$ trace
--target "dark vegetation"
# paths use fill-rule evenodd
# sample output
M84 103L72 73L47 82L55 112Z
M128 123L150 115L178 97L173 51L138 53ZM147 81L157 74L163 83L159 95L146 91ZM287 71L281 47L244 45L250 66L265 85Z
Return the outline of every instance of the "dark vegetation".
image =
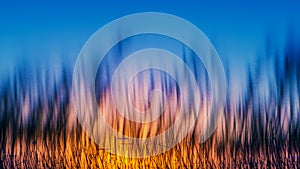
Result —
M189 143L185 140L177 146L162 155L141 159L130 159L113 155L97 146L87 137L77 121L72 103L71 92L72 73L66 69L58 76L54 76L50 73L41 75L37 73L31 81L26 78L26 69L21 69L3 84L0 95L0 168L126 168L216 168L223 167L278 168L300 168L300 106L299 102L300 92L300 59L299 44L294 44L291 39L282 55L267 44L266 56L259 61L255 68L249 68L247 79L247 86L236 100L232 99L231 94L228 92L224 116L219 128L207 142L200 144L194 142ZM227 81L229 88L231 82ZM261 85L266 87L261 89Z

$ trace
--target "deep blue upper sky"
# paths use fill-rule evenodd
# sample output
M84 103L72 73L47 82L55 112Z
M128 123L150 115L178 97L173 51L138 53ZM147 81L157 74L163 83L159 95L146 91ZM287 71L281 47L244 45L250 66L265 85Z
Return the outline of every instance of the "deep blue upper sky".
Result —
M105 2L99 0L95 2L77 1L19 1L12 1L8 2L0 2L0 82L10 71L15 69L16 65L20 64L20 60L34 63L39 61L56 64L62 58L69 60L70 66L74 65L77 56L81 48L87 39L97 30L106 23L125 15L140 12L144 12L148 11L170 13L183 18L191 22L200 28L210 39L215 46L219 53L222 61L234 70L242 70L235 72L243 73L242 68L256 60L257 54L264 51L265 47L266 37L269 36L274 44L280 48L284 47L287 31L292 30L299 33L300 23L300 1L293 0L275 1L198 1L160 0L140 0L120 1L112 0Z

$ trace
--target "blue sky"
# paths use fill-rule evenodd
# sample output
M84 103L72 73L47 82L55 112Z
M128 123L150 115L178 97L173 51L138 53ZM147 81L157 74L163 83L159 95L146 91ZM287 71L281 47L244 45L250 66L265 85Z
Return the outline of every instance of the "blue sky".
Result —
M193 23L207 35L215 46L224 64L234 70L233 76L237 79L243 74L247 64L254 64L257 59L257 54L263 52L265 48L266 37L269 36L274 44L280 48L284 47L285 40L287 32L291 28L297 32L300 27L300 1L263 1L190 1L168 0L141 0L119 1L113 0L105 2L101 1L88 2L84 1L12 1L8 2L0 2L0 81L9 76L9 72L15 70L17 66L25 62L32 63L32 67L40 61L52 65L47 69L56 69L57 62L63 59L67 61L70 66L74 65L76 58L84 43L94 32L107 23L122 16L134 13L151 11L156 12L161 12L173 14L183 18Z

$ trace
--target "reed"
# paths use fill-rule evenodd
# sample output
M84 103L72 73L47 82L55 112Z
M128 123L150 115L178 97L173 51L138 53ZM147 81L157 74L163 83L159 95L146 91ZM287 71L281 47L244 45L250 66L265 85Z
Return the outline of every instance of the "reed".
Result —
M60 75L46 72L34 74L29 81L26 77L26 69L21 68L2 85L0 96L0 168L247 168L300 168L300 106L299 102L300 90L300 52L294 47L300 44L288 44L283 54L275 51L266 50L266 57L261 58L256 67L248 69L247 80L247 85L243 92L236 97L227 91L227 100L224 110L224 116L219 126L210 139L201 145L197 141L197 126L202 120L198 119L194 129L189 133L188 137L170 150L160 155L144 158L127 158L112 154L95 144L84 132L75 115L71 93L72 72L65 67ZM130 136L129 128L136 127L132 130L135 136L145 137L162 132L152 126L143 126L130 123L114 115L123 124L113 124L116 130ZM99 107L111 106L99 103ZM114 109L107 107L113 113L117 113ZM105 94L100 96L101 100L105 98ZM232 82L228 79L229 89ZM123 144L128 144L125 139ZM231 72L227 71L228 76Z

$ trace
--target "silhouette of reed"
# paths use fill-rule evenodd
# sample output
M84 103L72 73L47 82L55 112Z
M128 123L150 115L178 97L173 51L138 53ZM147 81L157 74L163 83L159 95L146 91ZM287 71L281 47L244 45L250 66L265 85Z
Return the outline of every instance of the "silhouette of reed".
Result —
M21 68L2 85L0 96L0 168L238 168L285 168L300 168L300 106L299 102L300 90L300 53L296 47L300 48L299 44L293 44L291 39L283 54L281 54L267 45L266 57L261 58L254 69L249 67L247 77L247 85L243 92L237 97L233 97L231 93L227 91L227 100L224 110L224 116L219 126L211 138L202 144L196 142L196 129L190 132L189 136L172 149L158 156L143 158L126 158L112 154L98 146L85 134L76 118L72 102L71 92L72 72L65 67L60 75L54 75L50 72L38 72L27 79L25 68ZM228 78L228 87L232 83ZM228 76L231 72L227 71Z

